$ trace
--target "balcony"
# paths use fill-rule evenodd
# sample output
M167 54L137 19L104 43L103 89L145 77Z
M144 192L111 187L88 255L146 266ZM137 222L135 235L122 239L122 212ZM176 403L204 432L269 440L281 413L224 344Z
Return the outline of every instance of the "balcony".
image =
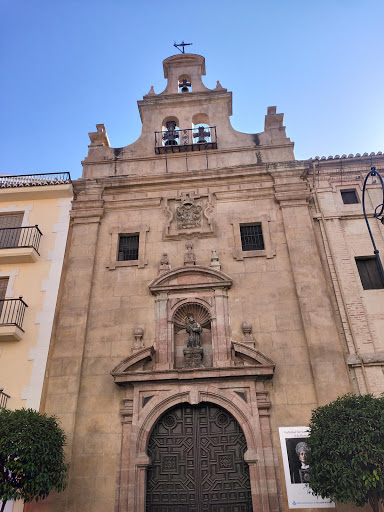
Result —
M2 408L6 408L8 399L11 397L5 393L4 393L2 388L0 388L0 409Z
M32 174L26 175L10 175L0 176L0 197L11 197L16 199L48 197L54 198L65 197L72 197L72 183L70 173L65 172L61 173Z
M178 129L161 131L155 132L155 154L165 154L196 151L204 151L213 149L217 149L217 139L216 126L210 127L201 127L193 129Z
M23 321L26 307L28 307L21 297L17 299L4 299L0 300L0 341L20 341L24 332L22 328Z
M42 234L37 225L32 226L9 228L0 228L0 263L12 263L35 262L37 261L39 254L39 246Z

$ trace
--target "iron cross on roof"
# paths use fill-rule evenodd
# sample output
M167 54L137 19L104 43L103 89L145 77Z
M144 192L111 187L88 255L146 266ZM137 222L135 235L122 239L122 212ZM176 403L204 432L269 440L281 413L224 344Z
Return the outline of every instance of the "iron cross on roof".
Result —
M176 47L180 52L184 54L185 52L185 46L191 45L194 43L185 43L183 40L182 43L176 44L176 42L174 42L174 47ZM181 47L182 47L182 49L178 48Z

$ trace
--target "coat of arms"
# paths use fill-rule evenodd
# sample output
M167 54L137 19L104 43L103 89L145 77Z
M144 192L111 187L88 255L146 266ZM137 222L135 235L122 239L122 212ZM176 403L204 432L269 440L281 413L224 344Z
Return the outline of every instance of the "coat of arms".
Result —
M182 202L180 206L176 208L176 213L177 223L178 229L189 229L199 227L201 226L202 214L202 208L200 205L196 205L194 199L187 196Z

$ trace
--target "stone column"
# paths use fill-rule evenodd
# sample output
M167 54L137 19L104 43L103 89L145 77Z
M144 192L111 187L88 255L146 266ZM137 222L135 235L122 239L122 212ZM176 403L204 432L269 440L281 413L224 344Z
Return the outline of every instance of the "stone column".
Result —
M316 243L314 231L308 206L309 192L307 183L300 178L302 169L288 171L276 171L272 173L275 183L275 197L280 203L285 230L285 234L305 333L307 342L315 387L319 404L324 404L351 390L350 384L328 290Z
M75 449L73 443L79 395L83 356L87 330L89 307L93 277L96 248L100 220L103 213L103 203L92 194L85 200L74 201L73 208L71 212L71 225L69 235L69 248L64 261L62 281L57 308L58 313L53 330L51 350L48 361L44 394L41 410L49 415L53 414L57 415L65 431L67 438L66 456L67 462L71 461ZM70 510L73 492L71 481L72 465L70 472L70 479L67 491L54 496L52 511ZM39 509L39 504L34 504L30 510ZM100 197L101 191L93 191Z
M212 337L215 366L229 366L231 361L230 350L230 342L228 318L228 300L227 291L220 288L215 288L215 327L212 331Z
M170 353L170 344L168 338L168 295L165 293L160 293L156 298L155 302L156 328L156 332L155 336L156 342L156 346L155 346L157 357L156 361L158 370L168 370L170 367L171 354Z
M127 511L130 492L130 474L132 470L130 463L131 447L132 416L133 414L133 398L125 398L123 401L124 406L121 410L122 420L122 434L121 451L117 489L118 499L118 511Z

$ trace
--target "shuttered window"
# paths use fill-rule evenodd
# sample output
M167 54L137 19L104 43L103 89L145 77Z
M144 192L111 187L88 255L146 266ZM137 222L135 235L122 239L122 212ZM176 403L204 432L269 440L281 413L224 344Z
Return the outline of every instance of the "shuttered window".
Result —
M371 258L363 257L355 258L361 281L364 289L367 290L376 289L380 289L384 288L384 284L381 278L378 267L377 262L375 257Z
M264 250L264 243L261 224L248 224L246 225L240 225L240 230L242 249L243 251L247 251Z
M9 279L7 278L0 278L0 300L1 300L5 299L6 293L7 288Z
M120 235L119 240L118 261L138 260L139 248L139 233L127 235Z
M351 189L353 190L341 190L341 196L344 204L355 204L359 202L357 194L356 189Z
M8 284L9 278L0 278L0 324L2 323L2 319L1 316L3 309L4 304L3 300L4 300L6 296L6 292Z
M0 248L10 248L18 246L21 230L16 228L21 227L23 219L24 213L16 213L14 214L6 214L0 215Z

